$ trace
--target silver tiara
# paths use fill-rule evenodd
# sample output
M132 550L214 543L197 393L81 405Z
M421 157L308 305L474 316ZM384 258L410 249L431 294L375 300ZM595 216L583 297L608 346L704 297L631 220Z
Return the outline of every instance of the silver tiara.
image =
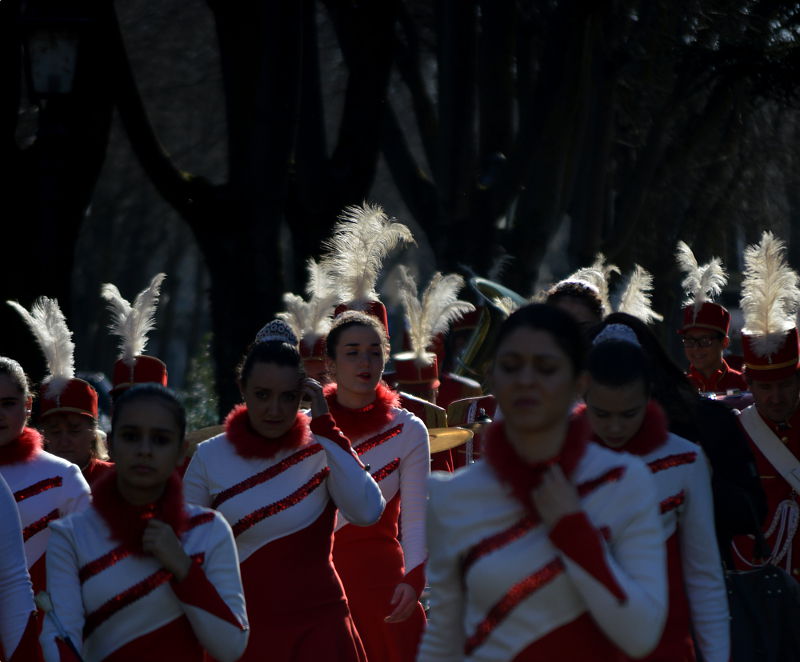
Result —
M287 343L297 347L299 342L297 337L288 324L281 320L275 319L266 324L257 334L254 343L275 342Z
M614 340L628 342L638 347L642 347L633 329L627 325L615 323L608 325L601 330L591 344L596 345L604 341Z

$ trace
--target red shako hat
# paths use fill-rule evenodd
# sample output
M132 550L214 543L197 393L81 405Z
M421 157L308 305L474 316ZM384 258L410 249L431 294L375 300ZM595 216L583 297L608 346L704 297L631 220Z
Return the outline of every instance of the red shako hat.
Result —
M152 278L148 286L138 294L132 304L124 299L115 285L106 282L101 288L101 295L107 302L107 307L113 316L108 329L120 338L119 348L120 354L112 369L112 394L117 395L134 384L145 383L154 383L166 386L168 382L167 366L163 361L155 357L142 354L147 344L147 335L155 326L154 321L161 285L166 275L160 272Z
M34 302L30 312L15 301L6 302L18 311L33 333L45 357L48 372L39 389L40 398L39 413L40 417L58 413L77 413L96 420L98 416L98 396L96 390L89 383L74 376L74 345L71 332L57 301L46 297L41 297Z
M690 247L681 240L677 245L676 258L679 268L686 274L681 284L686 295L682 311L682 325L678 332L682 334L693 328L702 328L728 335L731 317L727 309L712 299L719 295L727 282L727 276L719 258L715 257L703 265L699 265Z
M745 371L748 377L755 381L773 382L783 380L795 374L800 366L800 344L796 322L797 305L800 301L800 280L796 272L789 267L785 260L785 245L770 232L764 231L760 243L746 247L744 254L744 277L742 283L741 307L744 315L744 327L741 332Z

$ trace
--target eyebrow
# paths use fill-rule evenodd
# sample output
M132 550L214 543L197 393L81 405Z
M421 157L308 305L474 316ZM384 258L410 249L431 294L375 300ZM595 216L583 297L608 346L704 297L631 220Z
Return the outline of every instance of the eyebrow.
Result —
M345 347L358 347L362 345L362 343L359 343L353 342L351 343L347 343L346 342ZM380 343L370 343L369 346L374 347L380 347Z

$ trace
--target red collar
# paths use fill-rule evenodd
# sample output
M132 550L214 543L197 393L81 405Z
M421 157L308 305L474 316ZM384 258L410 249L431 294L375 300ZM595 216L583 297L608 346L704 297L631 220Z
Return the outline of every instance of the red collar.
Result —
M512 495L530 512L535 512L531 496L531 490L538 486L545 470L556 463L560 465L567 477L571 476L586 451L589 430L585 420L580 417L571 417L564 443L559 454L549 460L532 464L521 458L506 436L505 423L501 421L490 424L486 431L484 447L484 456L500 480L511 488Z
M330 412L340 430L352 441L359 439L383 430L393 417L392 408L399 408L400 395L381 380L376 387L376 397L374 401L365 407L356 409L347 408L339 403L336 397L337 387L335 383L326 385L324 391Z
M92 488L93 498L91 503L110 529L112 539L122 544L128 549L137 554L143 554L142 545L142 536L150 519L157 519L170 525L178 538L188 528L188 518L185 512L181 479L175 471L171 474L161 497L155 502L141 506L135 506L124 500L117 486L117 471L113 469L97 479Z
M265 437L254 431L250 424L246 405L240 403L227 416L225 422L225 434L234 447L238 455L247 459L256 458L269 459L281 450L298 448L311 441L311 436L308 417L299 411L291 428L282 436L274 439Z
M721 368L714 371L711 375L707 377L690 364L687 376L694 381L703 392L717 392L720 382L731 369L723 357Z
M669 434L667 418L662 408L656 401L651 399L647 405L644 419L642 425L633 438L620 448L613 448L605 444L596 434L592 434L592 440L612 450L627 452L639 456L648 454L663 445L666 441ZM586 413L586 404L581 404L573 411L577 415L588 420Z
M0 447L0 465L6 465L21 462L25 462L31 460L39 453L42 448L43 443L41 434L36 430L26 426L18 438Z

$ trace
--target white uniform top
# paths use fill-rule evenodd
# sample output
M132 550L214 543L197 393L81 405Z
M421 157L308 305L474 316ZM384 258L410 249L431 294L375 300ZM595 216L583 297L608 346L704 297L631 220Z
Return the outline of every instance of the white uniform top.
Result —
M91 503L90 488L77 466L45 451L39 450L31 459L10 464L0 465L0 474L6 481L16 500L22 526L26 557L29 570L45 553L50 535L47 524L68 514L85 510Z
M320 435L313 435L313 442L298 448L279 450L271 459L241 457L224 433L198 445L184 476L185 500L218 509L232 525L242 563L266 544L306 528L319 518L331 499L339 510L360 525L370 525L379 519L385 505L377 486L351 451L338 443Z
M111 537L108 525L94 508L59 520L50 525L52 534L47 554L47 573L48 587L55 613L70 639L87 661L102 660L124 646L142 637L156 636L159 629L184 616L188 618L195 636L215 659L232 662L240 657L246 646L248 635L248 625L236 551L229 524L212 510L185 503L190 528L180 536L184 551L198 564L213 588L211 600L197 600L195 595L184 595L193 588L199 590L201 582L190 576L183 589L171 583L172 576L152 555L133 555ZM57 662L60 658L55 638L61 635L53 618L48 614L40 638L46 662ZM214 591L224 604L219 606Z
M694 634L705 662L727 662L730 654L729 609L718 545L713 544L715 530L710 475L707 460L700 446L670 432L665 443L649 453L639 456L649 467L655 480L665 538L667 540L677 533L685 586Z
M14 498L4 479L0 476L0 645L0 653L5 653L6 659L11 658L21 640L31 614L36 610L33 599L33 594L30 577L28 573L21 532L20 518Z
M406 575L426 561L425 518L427 495L427 480L430 473L430 453L428 431L421 419L405 409L392 407L392 420L377 433L351 439L352 447L363 463L369 465L371 473L378 483L384 498L387 503L400 494L400 540L403 552ZM339 513L337 519L337 530L350 523L347 513Z
M590 442L570 479L578 486L584 515L566 517L549 531L536 517L529 515L501 482L486 460L449 474L437 472L431 477L428 515L430 618L421 645L418 661L486 661L511 660L522 651L560 628L567 628L588 613L607 639L631 656L642 657L654 648L661 635L666 615L667 595L665 551L653 479L642 461L630 455L615 453ZM598 549L597 558L583 558L581 535ZM556 659L571 659L568 651L545 651ZM568 530L558 530L569 519Z

